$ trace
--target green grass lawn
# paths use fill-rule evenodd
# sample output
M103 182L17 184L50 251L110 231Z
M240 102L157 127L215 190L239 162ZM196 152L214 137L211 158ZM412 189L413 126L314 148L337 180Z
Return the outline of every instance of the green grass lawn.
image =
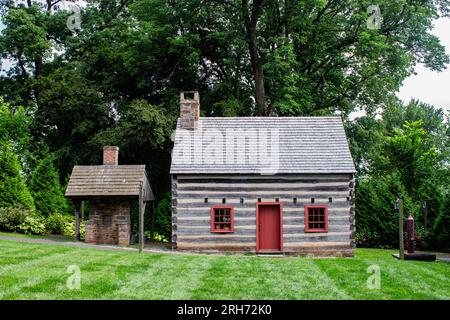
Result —
M450 264L443 262L428 263L424 262L400 261L393 258L390 250L358 249L355 258L320 259L287 257L283 258L225 255L205 255L141 254L130 252L107 251L49 245L0 241L0 299L450 299ZM66 272L69 265L78 265L81 271L81 289L71 290L67 288L66 281L71 274ZM381 289L367 289L367 279L371 274L367 270L370 265L378 265L381 272Z

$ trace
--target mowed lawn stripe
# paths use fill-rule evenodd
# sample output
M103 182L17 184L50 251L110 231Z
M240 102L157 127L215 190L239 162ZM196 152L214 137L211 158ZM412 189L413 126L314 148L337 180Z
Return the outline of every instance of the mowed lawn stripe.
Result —
M135 276L129 277L128 282L123 285L117 292L113 293L113 296L129 299L166 299L170 300L183 299L189 299L199 283L201 277L209 267L210 262L213 257L203 256L199 260L198 256L178 255L168 255L154 256L145 270L135 272Z
M3 265L12 265L36 258L42 258L42 254L49 254L59 252L59 247L43 247L40 245L36 245L20 244L19 246L13 242L9 243L0 241L0 272Z
M324 299L343 299L348 298L347 294L335 285L332 280L308 259L248 257L222 257L216 259L206 275L202 277L202 286L198 288L192 298L197 299L313 299L319 295Z
M367 285L368 278L374 273L367 273L368 264L357 257L353 258L338 258L330 260L331 259L314 259L314 263L331 279L334 281L335 285L345 292L349 299L387 299L389 296L379 290L370 289Z
M261 267L263 271L262 275L265 277L268 289L267 296L262 297L269 300L273 295L277 299L301 299L308 300L320 296L324 299L347 299L348 297L344 291L340 290L330 278L315 265L313 260L308 258L298 258L294 259L273 259L272 263L262 263Z
M223 300L238 299L243 299L242 297L250 293L253 289L262 287L257 274L259 271L255 265L255 260L244 257L240 259L236 257L230 256L228 257L213 257L210 262L208 268L200 278L198 285L192 292L190 299L219 299ZM248 271L249 269L253 271L249 275Z
M48 299L48 294L45 290L46 286L50 286L55 295L60 299L94 299L103 298L111 292L118 289L120 282L120 274L116 271L122 263L130 264L130 257L121 253L113 252L109 252L105 255L96 255L94 250L90 256L79 264L71 258L65 259L63 265L69 265L74 264L80 266L80 289L69 289L66 284L67 279L71 274L65 273L65 269L58 265L53 265L53 277L44 282L40 283L33 287L29 288L30 292L37 292L34 296L38 299ZM63 268L63 273L60 272Z
M428 268L429 262L409 261L405 261L397 260L386 252L387 256L376 259L364 259L368 266L379 266L381 274L381 286L380 291L384 293L391 299L450 299L450 287L448 283L444 283L436 280L435 276L425 275L423 269ZM414 269L414 265L421 265L420 271Z
M0 299L17 299L22 298L30 294L34 294L49 291L55 293L69 290L66 286L66 282L71 274L66 272L69 266L74 265L79 267L81 272L81 278L83 281L83 268L89 265L95 265L101 263L102 260L110 260L111 256L97 255L95 251L91 253L80 250L71 250L65 253L55 255L46 257L46 259L37 260L33 260L34 263L45 263L45 270L37 274L33 268L23 268L21 264L11 272L1 276L2 283L5 284L4 288L0 288ZM46 299L46 293L36 297L36 299Z
M0 280L3 275L13 272L15 273L23 270L36 270L41 267L46 265L46 263L49 263L56 259L64 257L65 253L72 250L68 248L56 248L52 247L47 250L37 250L24 256L22 254L12 255L5 258L6 264L0 267Z
M278 258L232 255L176 255L164 253L146 254L57 246L46 244L29 244L0 241L0 297L8 299L223 299L427 299L450 299L450 288L448 280L450 275L450 264L441 262L431 263L408 261L399 261L391 257L393 250L357 249L355 258L320 259L283 257ZM67 278L71 275L66 272L68 265L79 265L81 272L81 290L69 290L66 286ZM367 289L367 279L374 273L367 273L367 267L378 264L381 272L381 288L373 290Z

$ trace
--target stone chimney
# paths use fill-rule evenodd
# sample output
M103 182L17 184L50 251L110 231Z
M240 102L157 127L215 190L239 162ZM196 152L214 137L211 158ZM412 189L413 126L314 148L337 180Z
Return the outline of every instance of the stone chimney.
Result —
M200 112L200 108L199 93L196 91L190 91L186 92L180 92L180 109L181 129L195 129L198 127L198 123Z
M104 146L103 149L103 165L118 165L118 159L119 147L115 146Z

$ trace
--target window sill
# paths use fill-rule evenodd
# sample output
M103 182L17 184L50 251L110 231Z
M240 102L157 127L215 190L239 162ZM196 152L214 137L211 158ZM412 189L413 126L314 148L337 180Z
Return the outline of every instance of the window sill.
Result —
M221 231L217 230L211 230L211 233L234 233L234 230L222 230L224 231L220 230Z
M328 230L305 230L305 233L320 233L327 234L328 232Z

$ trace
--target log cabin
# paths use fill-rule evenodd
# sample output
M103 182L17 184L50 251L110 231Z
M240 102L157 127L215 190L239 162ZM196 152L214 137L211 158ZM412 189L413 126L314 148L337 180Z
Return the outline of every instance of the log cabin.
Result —
M197 92L182 92L180 98L180 115L175 133L171 167L172 191L173 246L179 250L210 252L232 251L265 254L332 256L353 256L355 245L355 186L354 175L356 171L349 148L341 116L318 117L200 117L200 100Z

